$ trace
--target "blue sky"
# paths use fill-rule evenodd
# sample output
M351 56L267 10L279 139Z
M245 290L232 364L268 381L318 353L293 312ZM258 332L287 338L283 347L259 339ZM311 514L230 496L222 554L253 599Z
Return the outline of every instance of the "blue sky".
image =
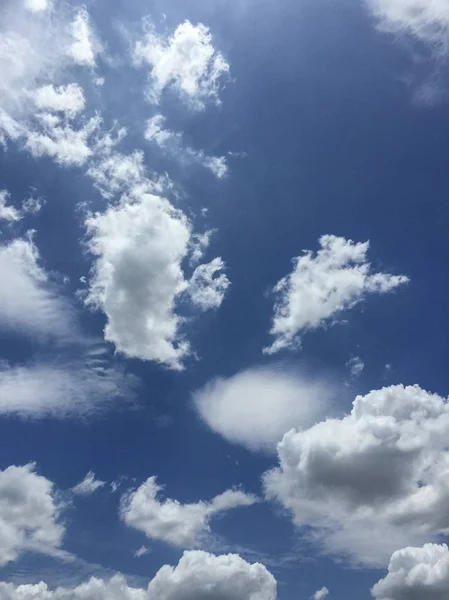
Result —
M389 0L185 2L5 0L0 13L0 600L347 600L443 600L449 596L447 485L449 417L447 277L449 172L446 167L449 15L448 0Z

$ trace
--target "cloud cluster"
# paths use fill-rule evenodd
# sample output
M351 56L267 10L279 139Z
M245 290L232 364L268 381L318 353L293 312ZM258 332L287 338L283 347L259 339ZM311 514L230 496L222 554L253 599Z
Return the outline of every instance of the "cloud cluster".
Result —
M60 513L61 507L55 498L53 483L44 477L35 473L35 464L29 464L25 466L11 466L0 472L0 567L16 559L22 552L29 551L58 555L64 533L64 528L60 521Z
M2 75L0 86L0 140L5 145L8 140L14 141L35 156L49 156L62 165L83 165L90 156L89 140L100 124L99 118L77 118L85 106L84 93L79 84L66 82L74 67L85 66L93 67L95 63L94 37L86 9L81 7L64 10L49 10L50 3L39 0L18 3L7 0L0 12L0 68Z
M156 32L153 24L149 20L145 24L146 31L143 39L136 44L134 56L137 65L147 65L149 69L149 84L147 90L148 101L158 104L165 89L172 89L191 107L196 110L204 110L207 103L212 102L218 105L221 81L229 74L229 66L222 54L215 49L212 43L212 37L208 28L202 24L194 25L187 20L178 26L172 36L167 39Z
M278 368L263 368L245 370L231 377L214 379L201 389L194 393L194 406L205 423L215 432L221 435L230 442L240 444L254 451L260 450L273 452L277 442L281 440L285 432L294 427L309 427L324 417L329 407L332 391L324 382L314 381L295 371Z
M213 516L238 507L250 506L257 502L256 498L239 490L228 490L207 502L202 501L191 504L182 504L176 500L160 498L163 487L158 484L156 477L149 477L140 487L124 496L121 503L121 517L127 525L143 532L150 538L162 540L170 544L184 548L191 547L197 543L201 535L210 532L210 521Z
M399 385L373 391L355 399L351 413L340 419L328 419L308 429L289 431L278 445L279 467L265 473L264 482L267 497L278 501L290 512L297 527L310 527L312 537L328 554L345 556L350 560L374 566L384 566L395 549L409 545L421 544L449 531L449 488L448 483L449 456L447 445L449 430L449 404L446 399L415 386L406 387Z
M321 248L315 255L310 251L305 251L303 255L293 260L293 271L278 282L274 288L275 299L273 323L270 333L275 338L272 345L263 350L270 355L284 349L295 349L301 344L301 334L307 331L322 327L339 317L342 312L353 307L362 301L369 294L384 294L408 282L408 278L403 275L396 276L385 273L372 273L370 264L366 259L370 243L356 243L351 240L331 235L323 235L319 241Z
M446 600L449 596L449 550L447 545L426 544L422 547L408 547L394 552L389 563L387 576L374 585L371 591L375 600L418 600L422 599L437 600Z
M0 583L0 594L3 600L23 600L29 598L36 600L185 600L199 599L204 600L276 600L276 581L262 564L250 564L237 555L227 555L217 556L199 551L184 552L176 568L165 564L156 574L145 589L129 587L123 575L117 575L108 581L94 578L75 588L69 589L61 588L51 591L45 583L17 586L7 583Z

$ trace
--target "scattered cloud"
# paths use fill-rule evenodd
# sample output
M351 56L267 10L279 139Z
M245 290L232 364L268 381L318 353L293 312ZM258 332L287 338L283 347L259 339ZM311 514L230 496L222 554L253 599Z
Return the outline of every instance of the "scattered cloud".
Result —
M352 378L356 378L359 377L363 370L365 365L361 358L357 356L353 356L346 364L346 365L349 369Z
M15 414L37 418L50 415L62 417L88 413L110 405L114 400L132 397L134 381L119 368L115 368L104 345L100 346L81 332L75 308L70 300L63 294L63 290L42 267L38 250L32 239L15 239L7 245L0 247L0 275L4 284L0 287L0 329L7 329L18 334L33 336L44 351L39 360L20 365L0 361L0 414ZM45 346L49 342L58 343L58 354L50 359L45 354Z
M94 65L93 34L86 8L71 8L67 5L48 10L50 3L37 0L20 3L7 0L0 10L0 68L2 75L0 86L0 140L5 146L10 139L37 157L50 155L58 164L79 166L85 163L92 153L88 141L100 124L100 117L86 118L82 115L85 105L84 92L77 83L66 83L74 67Z
M70 46L70 53L75 63L91 67L95 66L95 46L94 36L90 22L89 15L85 7L79 7L71 25L71 32L73 40Z
M381 30L394 34L408 34L423 42L431 45L436 52L446 53L449 48L449 7L446 0L366 0Z
M66 418L97 413L113 406L118 400L127 401L134 395L134 379L124 374L122 370L112 367L109 359L105 358L102 366L91 361L89 355L89 348L87 345L81 358L65 357L58 362L54 361L31 363L24 365L12 365L0 361L0 415L17 415L30 418L38 418L49 417Z
M0 288L0 328L14 329L25 333L64 338L71 336L74 325L74 312L68 300L63 297L58 289L41 265L39 253L30 235L27 239L16 239L6 245L0 246L0 274L3 284Z
M46 85L39 88L34 92L34 101L37 108L41 110L49 110L55 112L60 112L68 116L74 116L85 109L85 99L83 90L78 84L73 83L63 86Z
M187 292L191 300L193 305L198 307L204 311L220 308L231 282L223 271L225 264L221 258L215 258L209 263L199 265L195 270L190 280Z
M403 275L396 276L384 273L372 273L370 263L366 260L370 242L358 243L331 235L323 235L319 241L321 248L315 256L311 251L305 251L303 255L293 259L293 271L278 282L273 290L275 297L273 324L270 333L275 339L271 346L264 349L265 353L272 354L284 349L294 350L300 345L303 332L325 326L340 316L342 312L353 307L362 301L369 294L384 294L408 282L408 278Z
M125 576L116 575L108 581L97 578L92 578L84 584L72 589L58 588L52 592L44 582L34 585L16 585L9 583L0 583L0 592L3 600L22 600L26 597L31 597L35 600L99 600L169 600L189 600L196 598L216 598L231 600L276 600L276 580L264 566L258 563L250 564L236 554L217 556L200 551L191 551L184 553L176 567L164 565L149 583L147 588L136 588L128 586Z
M196 110L204 110L208 102L219 104L219 94L222 83L229 73L229 65L221 53L216 50L212 44L212 36L208 28L202 24L194 25L188 20L178 26L173 35L167 38L158 34L150 21L145 22L145 36L135 45L134 58L137 65L147 64L149 68L149 84L147 90L147 97L150 102L158 104L165 89L172 89L192 108Z
M64 528L60 521L60 513L62 506L56 501L53 483L37 473L34 463L23 466L11 466L0 472L0 567L17 559L22 552L29 551L54 555L59 553L64 533Z
M136 558L139 558L149 553L150 551L146 546L142 545L134 554L135 559Z
M294 427L302 428L309 427L323 418L328 410L333 393L329 386L323 382L314 381L301 374L290 369L273 368L248 369L226 379L222 378L215 379L193 394L194 406L205 423L214 431L232 443L240 444L253 451L263 451L274 452L277 444L282 438L285 432Z
M10 196L9 192L6 190L0 190L0 220L12 222L20 220L22 217L21 213L13 206L8 203Z
M160 498L163 487L158 484L156 477L149 477L139 488L124 495L121 502L121 517L127 525L143 532L150 538L162 540L172 545L185 548L194 546L198 541L200 536L206 534L210 531L210 521L213 516L238 507L250 506L257 502L257 498L238 490L228 490L207 502L200 501L194 504L182 504L176 500Z
M99 480L95 479L95 472L90 471L86 474L85 478L72 488L72 492L77 495L84 496L90 495L105 485L106 482Z
M426 392L419 387L397 385L369 392L366 396L357 396L350 414L340 419L328 419L307 429L289 431L278 445L279 467L266 473L264 477L266 496L281 503L291 514L296 526L309 528L311 538L317 542L326 553L371 566L384 566L394 550L401 547L432 541L449 530L447 467L449 459L447 440L449 433L449 402L440 396Z
M373 597L377 600L417 600L423 598L434 600L446 600L449 595L449 550L446 544L439 545L427 543L422 547L409 547L395 551L390 560L387 576L374 585L371 591Z
M312 600L323 600L329 595L329 591L326 587L322 587L322 588L316 591L312 597Z
M228 167L226 157L207 156L203 150L196 150L188 146L185 146L183 142L183 134L179 132L175 132L164 128L165 117L160 113L148 120L145 135L145 139L156 145L166 154L171 156L176 159L182 164L189 165L194 164L198 164L211 171L213 175L219 179L223 178L228 172Z

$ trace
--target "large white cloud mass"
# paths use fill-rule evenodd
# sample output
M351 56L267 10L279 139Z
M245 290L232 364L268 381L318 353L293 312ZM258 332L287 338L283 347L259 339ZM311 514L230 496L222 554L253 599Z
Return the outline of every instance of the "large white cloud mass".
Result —
M60 520L61 507L55 498L54 487L53 483L44 477L36 473L34 464L29 464L25 466L11 466L0 472L0 567L16 559L22 552L31 551L56 555L60 552L60 548L65 529Z
M371 591L375 600L446 600L449 596L449 550L446 544L439 545L427 543L422 547L409 547L398 550L391 556L387 576L374 585Z
M51 591L45 583L34 585L16 585L0 582L0 593L2 600L276 600L276 582L274 578L264 566L258 563L250 564L235 554L216 556L200 551L191 551L184 554L176 567L165 565L159 570L146 589L129 587L123 575L117 575L108 581L95 578L73 589L61 588Z
M342 312L353 307L362 301L369 294L384 294L407 282L408 278L402 275L397 276L384 273L373 273L367 258L369 243L357 243L344 238L331 235L323 235L319 241L321 248L315 255L310 251L305 251L303 255L293 259L293 271L278 282L274 288L275 299L273 324L270 332L274 339L273 343L263 351L272 354L284 349L294 349L300 345L303 332L324 326L339 317Z
M281 440L285 432L294 427L309 427L324 417L330 408L330 401L333 394L331 386L322 381L314 381L301 373L286 369L272 368L248 369L228 378L216 378L194 393L193 398L195 407L204 422L214 431L232 443L240 444L251 450L275 451L276 443Z
M121 504L121 517L127 525L143 532L150 538L160 539L178 547L191 547L198 543L200 536L210 531L210 520L215 515L239 507L250 506L257 502L256 498L239 490L228 490L209 501L204 501L188 504L182 504L177 500L161 498L163 487L158 484L156 477L149 477L139 488L123 496Z
M409 545L419 545L449 531L449 488L448 484L449 458L447 443L449 432L449 403L445 398L426 392L418 386L397 385L373 391L355 399L351 413L340 419L328 419L307 429L289 431L278 445L279 467L265 474L264 480L267 497L278 501L290 512L296 525L311 528L311 537L328 553L373 566L384 566L395 549Z

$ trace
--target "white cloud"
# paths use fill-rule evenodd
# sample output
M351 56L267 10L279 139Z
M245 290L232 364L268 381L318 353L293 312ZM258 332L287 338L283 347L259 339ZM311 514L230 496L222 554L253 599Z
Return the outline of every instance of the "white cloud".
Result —
M279 501L291 514L297 527L311 527L311 536L328 553L373 566L383 566L395 549L409 545L419 545L449 531L449 488L448 484L449 454L447 446L449 431L449 404L446 399L413 386L398 385L373 391L355 399L351 413L340 419L328 419L308 429L289 431L278 445L280 467L267 473L264 478L267 497Z
M294 349L302 343L300 337L304 332L324 326L340 316L342 312L351 308L362 301L369 294L384 294L407 282L408 278L402 275L396 276L384 273L371 273L371 266L366 257L370 242L356 243L351 240L330 235L323 235L319 241L321 248L314 257L312 251L305 251L303 255L293 260L294 270L278 282L274 288L275 299L273 323L270 333L275 339L271 346L264 349L265 353L272 354L284 349Z
M212 44L212 37L208 28L201 24L194 26L188 20L179 25L172 36L167 39L157 34L151 22L146 24L146 32L144 38L136 44L134 57L137 64L147 63L150 68L147 95L149 100L157 105L164 90L168 88L173 89L186 102L193 108L197 110L203 110L208 102L219 103L219 94L221 82L229 72L229 65L224 58L221 53L217 52Z
M202 501L192 504L182 504L176 500L160 498L163 487L158 484L156 477L150 477L136 490L124 495L121 504L121 517L127 525L143 532L150 538L162 540L177 547L193 547L198 541L200 536L206 534L210 531L210 520L215 515L242 506L250 506L257 502L256 498L239 490L229 490L207 502Z
M142 545L134 554L135 559L136 558L139 558L149 553L149 549L146 546Z
M52 10L44 10L42 1L36 0L24 4L6 0L0 11L0 69L2 76L0 83L0 141L5 145L9 139L16 142L35 156L49 155L62 165L82 165L91 154L88 143L90 137L99 124L99 117L82 121L75 126L71 120L84 109L84 91L75 83L65 83L74 65L91 64L86 48L85 27L88 27L88 16L85 8L77 10L68 5Z
M352 377L357 378L362 372L364 368L364 363L360 357L356 356L353 356L346 364L346 365L349 369Z
M302 375L291 370L275 368L263 368L246 370L226 379L220 378L213 380L194 394L194 404L203 421L214 431L232 443L240 444L254 451L275 451L276 443L281 440L285 432L294 427L302 428L309 427L322 418L329 405L331 394L330 387L321 382L315 382Z
M46 85L39 88L34 92L34 101L37 108L41 110L48 110L56 112L61 112L69 116L74 116L85 109L85 99L83 90L79 85L72 83L64 86L63 85L56 87L52 85Z
M96 258L86 300L87 304L104 311L107 316L105 339L115 344L117 350L127 356L160 362L174 369L182 369L184 360L190 353L190 345L180 332L184 320L177 312L178 305L185 293L203 309L217 307L228 284L225 276L212 277L222 263L220 258L202 269L204 275L197 268L191 282L186 279L181 265L191 251L192 225L184 213L159 194L161 185L146 178L144 167L140 159L123 164L119 156L112 153L104 158L108 163L107 167L100 163L95 173L90 173L100 186L107 184L106 175L118 160L124 169L116 173L105 193L125 192L116 206L111 206L103 213L97 213L86 218L89 249ZM131 173L131 182L126 181L127 173Z
M312 597L312 600L323 600L329 595L329 591L326 587L322 587L322 588L316 591Z
M48 0L25 0L25 7L29 10L33 12L39 12L44 11L48 9L50 5L50 1Z
M223 272L225 265L221 258L215 258L209 263L199 265L195 270L190 280L187 292L193 304L203 311L220 308L230 284L229 280Z
M70 47L70 53L74 61L79 64L92 67L95 66L95 42L93 32L90 23L89 16L85 7L80 7L71 25L71 32L73 39L73 41Z
M395 34L408 34L423 42L430 44L438 51L446 52L448 48L449 36L449 6L446 0L366 0L374 16L378 20L379 28L385 31Z
M103 365L93 362L89 356L89 345L74 348L82 358L63 357L59 362L46 362L22 365L10 365L0 362L0 415L13 414L30 418L54 417L63 418L92 414L110 407L118 400L124 401L133 395L133 379L127 376L119 369L114 368L106 358L102 361Z
M156 361L166 364L173 368L181 368L182 361L189 351L189 344L178 335L181 319L174 311L176 298L188 287L181 268L182 260L186 254L190 235L190 226L184 214L173 208L166 199L148 193L133 202L122 201L118 206L108 208L105 213L91 216L86 222L90 238L89 244L92 254L97 257L87 299L88 303L103 310L109 318L105 330L105 339L115 344L117 350L127 356Z
M7 204L9 200L10 196L9 192L6 190L0 190L0 220L4 220L12 222L20 220L22 217L21 213L13 206Z
M0 247L0 277L2 281L0 288L0 328L18 329L24 332L49 336L65 337L70 335L73 319L72 310L68 302L58 294L58 290L52 283L48 275L40 265L39 252L31 239L17 239L6 245Z
M211 236L217 231L213 229L212 230L208 230L201 234L196 233L191 236L191 250L190 265L193 266L197 265L203 257L206 251L210 244Z
M146 588L130 588L122 575L116 575L108 581L94 578L76 588L68 589L61 588L51 591L45 583L18 586L8 583L0 583L0 593L3 600L57 600L112 600L190 600L194 599L211 600L276 600L276 582L274 578L264 566L258 563L250 564L237 555L217 556L199 551L184 552L176 568L166 565L159 570Z
M64 529L59 520L61 506L55 500L53 483L44 477L36 474L34 463L24 466L11 466L0 472L0 567L17 559L22 552L31 551L49 554L58 554L64 533Z
M182 133L172 131L164 128L165 116L158 114L148 120L145 135L146 139L156 145L167 154L172 156L177 159L183 164L199 164L211 171L213 175L219 179L223 178L228 173L228 166L225 156L216 157L214 156L208 156L201 150L196 150L188 146L184 146Z
M120 370L113 367L104 347L100 347L100 354L93 341L82 334L73 305L62 293L60 286L56 285L42 266L38 251L31 239L17 239L5 246L0 246L0 274L3 284L0 288L0 329L8 329L16 333L37 336L34 341L43 342L50 340L58 342L57 358L24 365L11 365L0 361L0 414L14 414L38 417L52 415L61 417L91 412L109 405L112 401L125 398L132 394L132 381Z
M396 551L392 556L389 564L387 576L374 585L371 591L375 600L418 600L422 599L437 600L446 600L449 596L449 550L447 545L426 544L422 547L409 547Z
M72 488L73 493L77 495L85 496L90 495L105 485L106 482L99 480L95 479L95 472L89 471L86 475L84 479Z
M63 166L83 166L92 154L92 149L89 142L93 133L97 131L102 120L98 117L90 118L77 129L74 129L70 123L62 122L56 117L50 113L44 113L38 116L42 126L39 131L31 131L27 132L25 146L34 157L48 156L52 157L57 163Z

